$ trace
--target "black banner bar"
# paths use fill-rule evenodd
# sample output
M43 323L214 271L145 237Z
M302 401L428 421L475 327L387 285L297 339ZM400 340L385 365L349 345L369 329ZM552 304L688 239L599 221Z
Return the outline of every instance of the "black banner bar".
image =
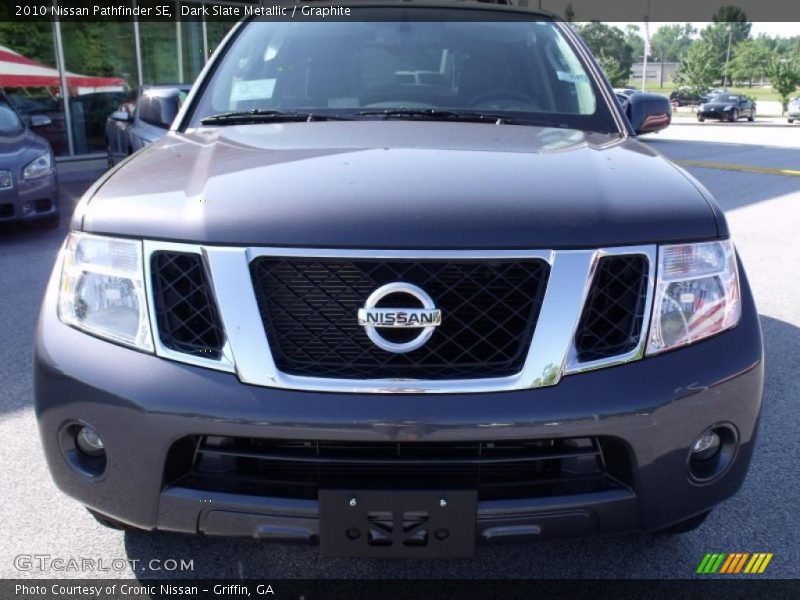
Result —
M287 1L229 0L185 0L177 2L168 0L3 0L0 4L0 21L50 21L57 19L63 22L78 21L128 21L134 19L145 22L206 21L223 21L234 22L251 16L270 20L323 21L371 20L376 18L368 6L375 3L364 0L352 0L339 3L308 0ZM743 10L749 22L800 22L800 2L793 0L624 0L483 0L483 4L500 4L527 11L533 15L540 11L563 17L569 13L576 22L595 20L607 22L711 22L715 14L723 7L735 6ZM440 0L436 4L451 4L465 9L479 2L459 0ZM396 0L397 5L406 7L427 4ZM482 19L481 11L474 11L475 20Z
M241 600L245 598L291 600L420 600L425 599L492 600L523 599L527 600L577 598L596 600L603 598L646 600L718 600L779 600L800 598L800 582L789 580L746 579L739 577L692 580L419 580L301 580L275 579L231 581L201 580L0 580L0 598L27 600L168 600L184 598Z

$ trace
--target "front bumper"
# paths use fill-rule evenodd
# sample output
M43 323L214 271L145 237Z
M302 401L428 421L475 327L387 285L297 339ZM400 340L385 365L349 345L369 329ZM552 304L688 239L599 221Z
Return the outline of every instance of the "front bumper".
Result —
M716 110L705 110L707 111L699 110L697 112L697 118L709 119L728 120L732 117L733 110L727 110L729 111L714 109ZM741 118L742 114L740 111L739 115Z
M13 188L0 190L0 222L5 222L25 220L25 221L51 217L59 214L59 199L58 180L55 172L51 175L31 180L15 179Z
M98 512L140 528L220 535L254 536L272 539L317 541L319 530L318 500L203 491L165 484L165 458L175 442L189 436L205 435L287 440L318 440L360 442L461 442L593 437L612 438L627 450L630 468L620 489L570 495L478 501L476 519L478 540L490 541L517 537L548 538L590 534L657 530L705 511L734 494L743 482L753 450L763 388L763 357L760 328L746 277L742 271L743 315L740 324L730 331L687 348L619 366L566 377L557 385L533 390L478 394L396 395L299 392L240 384L235 375L173 362L102 341L62 324L56 317L57 276L52 279L45 297L36 344L35 377L36 407L44 449L53 478L64 492ZM690 479L688 461L691 444L706 427L721 422L734 427L739 441L730 467L715 480L701 484ZM90 424L103 436L108 457L106 472L94 479L81 475L66 461L60 437L65 425L78 421Z

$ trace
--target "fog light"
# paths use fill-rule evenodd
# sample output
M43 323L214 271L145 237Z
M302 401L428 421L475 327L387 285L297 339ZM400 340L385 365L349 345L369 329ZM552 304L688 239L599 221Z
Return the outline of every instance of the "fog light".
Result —
M84 454L94 458L103 456L105 453L103 441L95 430L87 426L83 426L78 431L76 435L75 442L78 449Z
M719 436L715 431L708 429L701 434L695 441L692 448L692 458L698 460L707 460L714 457L718 452L720 448L720 440Z
M34 212L34 204L31 202L26 202L21 206L21 211L23 215L27 215L33 212Z

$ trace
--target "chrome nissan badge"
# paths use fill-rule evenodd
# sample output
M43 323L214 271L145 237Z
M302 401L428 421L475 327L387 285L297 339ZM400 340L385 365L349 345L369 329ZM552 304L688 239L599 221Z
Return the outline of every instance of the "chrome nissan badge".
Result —
M437 309L432 299L424 290L412 284L401 282L396 282L381 286L368 297L363 308L358 310L358 324L363 326L370 340L381 349L395 353L405 353L418 349L430 339L436 327L441 324L441 310ZM379 333L378 328L420 329L420 334L408 341L400 342L387 340ZM401 308L377 307L381 300L394 295L403 295L411 297L421 304L421 308Z

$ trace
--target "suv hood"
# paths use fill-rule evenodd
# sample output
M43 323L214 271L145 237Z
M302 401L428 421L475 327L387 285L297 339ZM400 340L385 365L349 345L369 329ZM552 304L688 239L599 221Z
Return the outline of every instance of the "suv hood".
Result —
M319 247L460 248L590 247L713 238L719 235L715 210L690 177L638 141L565 129L472 123L401 121L322 122L233 126L170 134L112 171L79 206L74 224L90 232L203 243Z

